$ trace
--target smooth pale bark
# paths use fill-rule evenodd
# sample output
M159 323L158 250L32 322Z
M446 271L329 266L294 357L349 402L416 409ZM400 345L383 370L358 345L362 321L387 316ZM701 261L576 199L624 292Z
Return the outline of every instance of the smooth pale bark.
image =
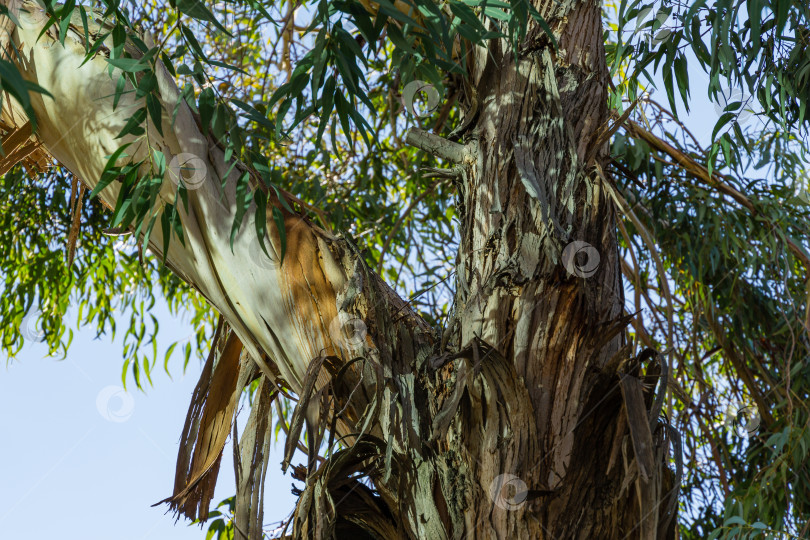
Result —
M131 157L118 161L149 159L149 148L163 152L168 166L161 193L162 202L173 203L178 169L183 168L189 195L188 213L179 203L185 235L185 246L173 236L166 257L167 265L204 295L222 313L268 376L278 372L294 391L299 391L310 360L326 352L350 358L364 352L365 339L341 339L345 324L353 318L346 313L338 315L338 297L346 295L357 257L340 241L300 217L285 212L289 249L283 264L279 264L280 241L271 217L267 223L274 242L265 241L273 259L257 253L258 243L254 227L255 205L251 205L231 251L230 234L235 212L235 185L244 168L238 165L224 178L231 165L225 163L223 150L201 132L186 103L180 100L177 86L158 62L158 81L164 112L164 137L149 123L146 137L116 137L135 110L144 106L143 100L136 101L132 93L125 93L114 110L113 97L120 70L111 70L103 54L82 65L85 48L78 14L62 48L54 26L37 41L37 36L48 18L35 2L23 2L25 10L19 11L20 28L9 25L15 46L21 51L24 61L18 64L26 78L46 88L54 97L31 94L39 127L37 135L50 154L92 189L97 184L109 156L124 143L132 143L126 151ZM3 120L12 125L23 126L28 119L15 101L3 103ZM119 189L115 182L100 193L102 203L114 208ZM150 239L150 249L161 257L163 241L158 220ZM267 367L262 351L271 358L278 370ZM176 119L171 118L177 105ZM91 25L92 34L99 28Z
M144 105L126 93L114 109L113 100L119 70L111 70L103 53L85 63L84 37L78 13L62 47L54 27L37 39L48 18L36 2L5 2L20 23L18 27L6 18L0 43L25 77L47 89L53 97L31 94L38 127L37 136L47 151L91 189L96 186L109 156L123 144L132 143L120 164L147 158L150 148L162 151L169 166L162 190L162 201L173 204L176 184L171 175L183 166L196 168L187 176L189 210L178 204L185 234L185 245L172 237L165 264L199 291L222 314L266 376L300 393L310 364L315 358L334 357L338 369L349 359L361 357L368 361L353 364L341 379L341 386L352 398L337 424L345 434L359 431L355 425L372 400L375 404L368 414L382 416L382 425L394 420L388 413L395 399L408 401L408 409L415 408L413 395L388 396L386 414L381 414L383 377L390 377L390 361L407 353L402 365L413 365L417 357L424 363L432 346L432 332L394 292L365 267L352 245L319 229L302 217L283 210L288 247L282 264L261 254L254 231L252 206L231 250L230 233L234 217L236 180L244 169L240 164L222 181L231 165L225 163L223 150L201 132L194 115L179 97L177 86L158 62L158 81L163 108L163 137L149 121L146 138L117 137L133 112ZM7 125L21 127L29 120L15 101L3 101L2 119ZM101 202L112 209L119 192L114 182L100 193ZM149 247L160 258L163 244L160 226L154 227ZM332 380L326 368L317 371L319 389ZM270 224L274 252L280 252L279 236ZM379 421L373 423L373 433L383 436ZM91 19L91 35L100 29ZM400 339L409 342L406 348L399 347ZM326 415L309 413L310 420ZM357 391L359 379L366 383Z
M442 143L433 146L450 158L459 153L464 172L457 183L461 222L456 303L451 325L444 333L432 330L365 265L351 245L318 229L300 216L285 213L289 250L282 265L265 263L258 254L250 218L231 250L229 243L237 169L226 178L224 196L218 188L228 168L221 149L202 134L191 111L182 102L174 124L170 115L178 101L177 87L164 71L159 73L165 137L149 125L148 144L172 158L191 153L205 177L189 194L189 211L182 214L186 245L173 238L166 259L172 270L196 287L224 316L266 375L301 393L310 373L318 374L317 388L328 388L341 415L336 424L337 437L365 433L353 451L338 454L309 477L296 512L296 535L309 539L333 530L352 535L358 526L383 537L424 538L662 538L674 535L667 432L658 425L651 393L641 386L640 362L623 349L625 315L615 231L616 213L599 172L608 151L597 135L608 119L605 64L599 3L544 0L534 4L556 32L558 51L534 24L517 60L503 41L468 51L469 79L462 102L471 115L464 148ZM44 14L19 15L23 26L9 34L25 59L18 64L28 78L49 90L55 99L33 96L41 141L50 153L91 188L97 183L107 158L124 140L114 138L137 105L128 97L113 111L114 80L103 56L82 65L84 50L80 33L68 35L64 49L50 32L37 41ZM4 102L3 121L20 127L26 120L18 106ZM582 241L593 246L600 263L572 258ZM377 495L347 477L358 470L373 476ZM148 152L146 141L134 141L129 153L141 158ZM117 193L114 185L101 193L106 205L114 206ZM161 233L156 227L150 248L160 255ZM171 203L174 184L166 178L163 197ZM362 331L346 338L345 324Z

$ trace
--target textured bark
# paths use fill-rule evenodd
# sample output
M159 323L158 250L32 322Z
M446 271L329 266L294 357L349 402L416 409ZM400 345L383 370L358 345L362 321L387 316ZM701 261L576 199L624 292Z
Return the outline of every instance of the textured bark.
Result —
M469 352L452 368L450 410L460 403L459 415L436 446L438 456L430 459L436 504L441 510L442 528L422 527L420 532L436 538L663 538L674 534L672 479L667 464L668 433L653 420L656 440L646 419L653 405L650 392L642 393L638 367L621 348L626 324L615 229L616 212L598 172L607 157L607 147L596 142L607 121L607 72L598 2L536 3L539 12L551 23L560 46L556 52L540 29L532 31L517 58L504 44L474 51L468 56L471 83L467 88L467 106L476 114L465 145L474 162L458 185L462 223L452 349ZM571 256L582 242L595 247L584 262ZM424 488L412 496L429 498ZM431 478L431 472L423 471L418 478ZM437 410L443 397L436 391Z
M622 500L620 513L611 500L620 486L605 475L612 419L617 418L618 409L608 410L594 396L600 371L620 346L620 335L604 343L604 331L622 315L623 296L618 265L614 211L593 167L606 156L601 148L594 163L586 161L596 132L607 119L607 73L604 57L599 4L592 2L545 3L537 10L555 24L560 49L556 55L543 34L537 33L516 62L510 51L476 51L472 79L481 108L475 131L479 151L477 165L464 187L463 200L465 215L461 249L464 270L459 272L458 298L461 346L478 337L500 350L529 398L520 405L529 409L534 434L505 414L499 431L508 433L512 444L500 444L496 453L484 445L478 457L483 470L514 474L530 488L543 494L536 502L493 516L483 504L477 517L483 524L476 532L480 537L601 538L623 537L622 517L633 513ZM563 250L573 241L583 241L597 248L587 256L583 276L571 275L563 262ZM596 416L588 432L577 428L592 415ZM600 262L594 274L588 275L597 252Z
M284 212L289 249L282 265L261 260L248 233L237 237L232 254L228 237L235 210L235 183L244 166L229 173L222 149L201 133L195 117L182 101L174 124L170 115L179 101L176 86L165 72L159 74L165 137L149 126L149 144L171 158L191 153L201 165L203 180L189 195L189 212L181 211L187 244L173 241L165 258L172 269L199 290L217 308L269 381L286 384L302 398L291 422L294 432L319 425L354 446L329 456L319 467L296 467L294 474L306 483L297 506L293 534L305 538L329 535L386 538L664 538L673 535L672 475L666 467L670 432L659 425L653 391L663 363L641 372L642 363L656 355L631 358L624 342L625 313L615 230L616 212L600 172L608 149L598 137L608 118L606 67L598 2L541 0L534 5L554 29L559 49L533 23L517 58L503 41L468 51L469 79L462 104L469 109L463 145L433 141L418 133L408 139L460 163L457 200L461 221L456 301L451 325L441 333L430 328L368 268L352 245L317 228L300 215ZM115 84L101 55L81 66L84 50L80 33L69 34L64 49L50 32L35 40L45 18L36 13L20 16L23 26L5 35L23 52L22 72L52 92L54 100L33 96L42 146L91 188L96 185L107 158L122 141L114 138L138 103L129 97L114 111L110 100ZM264 439L255 436L240 449L242 472L238 471L241 500L255 506L256 482L262 482L263 470L255 456L267 454ZM17 105L3 107L3 124L20 127L27 121ZM376 493L350 477L361 472L373 478ZM134 158L146 155L147 143L130 139ZM111 207L118 196L114 185L102 191L101 198ZM157 228L150 246L159 255L163 241ZM171 181L166 178L164 200L172 203ZM588 261L575 256L583 247Z

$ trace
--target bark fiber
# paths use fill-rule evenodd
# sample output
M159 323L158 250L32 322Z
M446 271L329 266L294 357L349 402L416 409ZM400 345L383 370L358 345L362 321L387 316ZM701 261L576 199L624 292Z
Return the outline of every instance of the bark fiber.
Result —
M297 392L301 401L291 421L291 430L320 426L320 434L350 445L292 473L303 482L292 530L295 537L471 539L575 539L674 538L677 480L667 466L674 434L659 421L654 388L665 365L651 350L631 359L624 329L631 319L625 312L616 236L616 211L599 172L607 159L607 146L598 137L608 123L606 64L599 2L539 0L534 5L554 31L558 47L533 22L517 55L503 41L465 49L469 70L460 104L468 112L461 145L436 145L446 157L460 156L457 203L461 219L455 303L448 329L432 329L364 263L355 245L313 226L303 215L284 211L288 250L283 262L258 258L250 233L239 234L231 251L228 238L235 210L235 181L246 168L240 164L230 171L221 147L200 131L199 120L179 97L176 85L164 70L158 76L164 110L163 136L150 124L148 141L115 137L140 102L127 96L115 110L111 102L117 77L110 78L103 52L85 64L82 34L72 27L63 47L52 29L36 40L46 18L35 2L6 1L10 9L31 8L20 16L21 28L4 21L3 45L13 44L23 55L11 56L27 78L50 90L55 99L32 95L42 147L92 189L98 182L107 157L123 142L133 142L130 154L137 159L156 147L170 160L192 154L204 180L189 193L189 208L180 212L187 238L184 246L173 240L165 259L172 270L197 288L223 316L232 353L224 355L233 370L245 369L240 353L256 363L262 375L260 410L267 414L278 384ZM191 477L208 493L211 479L199 476L218 464L237 394L247 379L215 374L228 366L212 364L201 391L222 386L222 395L195 395L189 418L201 417L204 429L183 436L207 447L200 456L181 449L175 497L192 493ZM268 443L261 431L268 419L251 416L252 429L236 450L242 537L255 538L262 513L257 494L264 480ZM2 124L22 129L28 122L18 104L3 102ZM178 501L183 513L205 515L199 496ZM114 184L100 193L105 204L114 206L118 190ZM156 230L149 247L161 256L162 237ZM174 202L171 179L166 178L163 202ZM372 477L375 492L356 479L357 473ZM272 249L279 252L279 233L272 233Z

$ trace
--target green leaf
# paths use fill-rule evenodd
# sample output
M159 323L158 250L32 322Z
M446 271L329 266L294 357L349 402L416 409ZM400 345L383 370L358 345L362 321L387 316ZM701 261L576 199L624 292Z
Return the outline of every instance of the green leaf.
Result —
M163 152L159 150L153 148L151 151L153 156L152 169L157 176L163 177L166 171L166 158Z
M238 99L231 99L232 103L247 113L244 118L256 122L270 129L274 128L273 123L264 115L250 105Z
M230 236L230 247L233 251L233 242L240 228L245 213L249 207L252 197L249 183L250 175L246 170L237 180L235 198L235 214Z
M124 390L126 390L126 377L129 365L131 360L129 358L125 358L122 369L121 379Z
M319 120L318 130L316 136L315 143L316 147L320 147L323 134L325 130L332 112L334 104L334 100L336 81L334 76L330 76L324 85L322 93L322 111Z
M272 258L265 247L264 242L266 235L266 229L267 215L266 217L267 196L265 192L259 188L254 191L254 202L256 203L255 228L259 245L264 253L268 258Z
M689 84L689 80L687 70L687 62L685 56L680 55L673 61L673 67L679 91L687 112L689 111L689 95L690 91Z
M108 159L98 183L90 193L89 198L93 198L118 177L120 171L115 165L118 159L122 157L129 157L124 153L125 149L132 143L126 143L117 149Z
M530 1L526 0L521 0L526 2L531 16L538 24L549 38L555 51L558 51L558 43L555 37L553 32L548 24L545 20L536 9Z
M153 124L160 135L163 136L162 123L162 106L159 99L155 95L150 93L146 97L146 103L149 114Z
M200 94L198 105L200 116L200 121L203 129L203 133L208 133L210 129L213 116L216 105L216 99L212 88L206 87Z
M171 204L166 204L161 215L161 230L163 239L162 252L162 259L165 264L169 244L171 236L171 219L170 212L174 212L174 206Z
M142 126L143 122L146 120L147 114L146 108L141 108L134 112L120 132L115 138L120 138L130 134L134 136L138 136L146 133Z
M202 59L207 59L207 58L201 46L191 30L185 26L181 24L179 27L182 34L186 41L192 49L197 56Z
M120 58L124 50L126 42L126 30L124 26L121 22L118 22L113 29L112 32L113 41L112 58Z
M207 61L207 64L217 67L220 67L227 70L236 72L245 75L249 75L247 72L231 64L226 63L218 60L209 58Z
M181 12L203 22L210 22L218 29L230 37L233 37L231 33L221 24L213 14L203 3L198 0L176 0L177 9Z
M151 67L148 61L144 62L143 59L125 58L104 58L108 63L114 67L120 69L125 72L134 73L152 68Z
M720 130L727 124L732 121L736 118L736 114L732 112L724 112L721 116L715 126L712 133L712 141L716 140L717 135Z
M279 233L281 250L280 257L280 262L283 262L286 251L287 244L285 224L284 223L283 215L280 209L276 207L273 207L273 217Z
M33 129L36 129L36 120L30 99L29 92L32 91L37 92L52 98L52 95L37 84L25 81L15 65L5 60L0 59L0 87L14 97L22 106L31 122Z
M177 73L171 60L165 52L161 52L160 57L163 64L172 77L177 77Z

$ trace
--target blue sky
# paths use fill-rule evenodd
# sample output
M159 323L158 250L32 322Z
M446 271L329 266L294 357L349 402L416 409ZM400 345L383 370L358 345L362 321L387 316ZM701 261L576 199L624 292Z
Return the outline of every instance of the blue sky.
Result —
M111 341L108 336L94 341L92 328L77 333L66 360L59 361L46 356L47 352L40 344L28 344L18 358L6 365L4 358L0 364L0 432L4 433L0 449L0 537L7 538L108 540L171 539L204 539L200 530L165 514L166 507L151 508L152 504L171 494L178 441L191 395L202 367L193 358L184 375L179 353L170 365L173 380L158 368L153 375L154 386L142 393L130 387L131 395L121 395L122 346L120 340ZM296 501L289 490L293 479L280 473L283 446L277 443L270 460L265 497L265 524L285 519ZM707 142L718 115L706 96L696 94L701 86L693 84L693 109L685 122L703 144ZM172 341L191 335L191 326L171 316L163 306L154 312L160 323L161 351ZM230 444L225 451L214 502L234 494ZM664 90L653 93L653 98L666 105ZM691 63L690 76L705 78ZM68 317L68 326L76 328L74 318Z
M173 381L160 369L153 374L154 386L143 393L128 384L129 396L121 390L122 346L118 338L112 343L107 336L93 341L94 332L87 327L77 334L64 362L48 357L44 345L28 344L18 358L0 369L0 431L4 434L0 448L0 538L137 540L164 538L201 540L205 535L182 520L176 523L164 506L152 508L151 504L171 495L178 444L190 398L202 367L193 357L184 375L181 356L176 353L170 365ZM281 474L282 444L275 446L268 471L265 505L265 524L286 518L296 501L290 491L292 479ZM182 339L191 334L191 326L173 317L162 307L157 310L164 350L170 338ZM230 443L225 451L215 498L216 502L235 493Z

